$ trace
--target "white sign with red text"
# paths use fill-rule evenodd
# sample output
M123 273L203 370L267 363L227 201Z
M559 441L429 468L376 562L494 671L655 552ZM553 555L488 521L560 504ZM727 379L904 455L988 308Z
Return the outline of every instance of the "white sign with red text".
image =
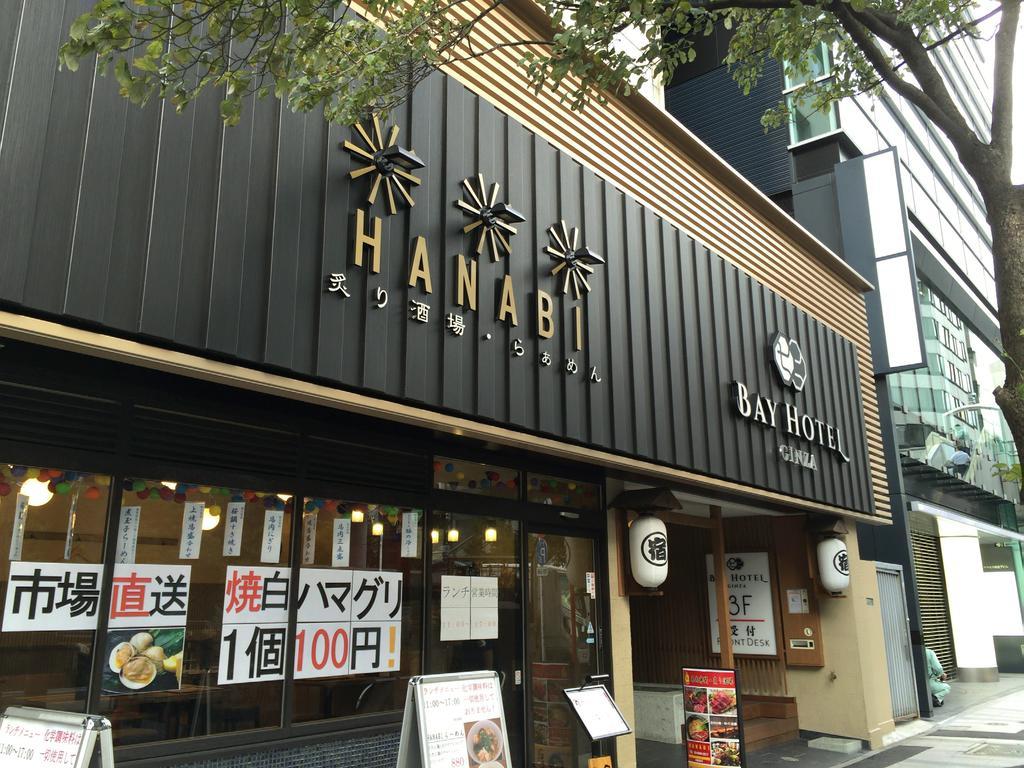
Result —
M117 564L114 567L108 625L110 629L141 627L179 627L186 624L190 584L191 566L187 565Z

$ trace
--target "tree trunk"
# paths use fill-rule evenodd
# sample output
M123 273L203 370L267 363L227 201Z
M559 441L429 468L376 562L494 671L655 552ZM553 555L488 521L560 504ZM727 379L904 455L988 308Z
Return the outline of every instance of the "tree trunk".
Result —
M1005 184L1002 194L992 195L987 202L989 223L992 231L995 277L1006 374L1005 383L994 391L995 398L1003 413L1019 451L1024 450L1024 187Z

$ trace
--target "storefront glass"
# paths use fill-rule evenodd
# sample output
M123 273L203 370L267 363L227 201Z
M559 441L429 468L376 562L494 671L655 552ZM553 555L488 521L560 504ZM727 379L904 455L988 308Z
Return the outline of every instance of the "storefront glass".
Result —
M304 502L296 652L294 722L402 710L407 682L410 677L421 673L422 561L423 512L413 508L311 497ZM385 606L379 619L369 618L378 606ZM373 633L384 632L383 643ZM372 657L381 648L382 659ZM373 666L380 671L367 672Z
M530 670L529 705L532 752L526 764L537 768L583 765L591 754L591 743L566 703L564 689L584 684L588 675L599 673L597 590L594 542L591 538L550 534L530 533L527 538L527 568L529 591L526 639Z
M527 500L533 503L561 506L592 511L600 509L599 485L548 475L529 473L527 483Z
M0 463L0 540L8 549L0 561L0 594L4 607L0 649L0 708L16 705L71 711L85 711L99 606L104 534L110 482L109 476Z
M438 489L484 495L500 498L514 499L519 498L520 472L511 469L443 457L435 457L433 465L434 473L434 487Z
M118 524L108 632L101 651L107 661L102 670L100 712L112 720L116 744L142 743L281 725L285 669L290 561L291 502L286 494L129 477L123 481L123 497Z
M431 560L431 620L427 642L431 673L488 670L496 671L500 679L512 759L518 763L522 754L522 702L517 690L522 672L522 598L520 562L521 528L519 521L461 514L435 513L431 521Z

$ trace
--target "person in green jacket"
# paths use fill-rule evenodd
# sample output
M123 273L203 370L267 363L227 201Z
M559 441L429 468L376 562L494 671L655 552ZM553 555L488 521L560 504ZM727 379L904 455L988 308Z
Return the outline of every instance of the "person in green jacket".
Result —
M951 687L946 681L947 677L937 656L933 650L925 647L929 687L931 693L934 706L939 707L943 707L944 699L951 689Z

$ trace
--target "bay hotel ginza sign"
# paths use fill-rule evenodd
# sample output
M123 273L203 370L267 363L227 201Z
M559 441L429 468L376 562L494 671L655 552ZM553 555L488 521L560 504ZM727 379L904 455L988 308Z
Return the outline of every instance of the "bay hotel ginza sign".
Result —
M750 391L744 383L737 380L731 383L732 403L741 417L768 428L781 431L785 434L830 451L844 463L850 462L840 429L810 414L802 413L794 404L775 400L769 396ZM802 391L808 375L806 361L798 342L777 331L769 342L770 361L782 384L798 392ZM779 443L778 452L783 460L811 470L817 470L817 461L814 452L786 443Z

